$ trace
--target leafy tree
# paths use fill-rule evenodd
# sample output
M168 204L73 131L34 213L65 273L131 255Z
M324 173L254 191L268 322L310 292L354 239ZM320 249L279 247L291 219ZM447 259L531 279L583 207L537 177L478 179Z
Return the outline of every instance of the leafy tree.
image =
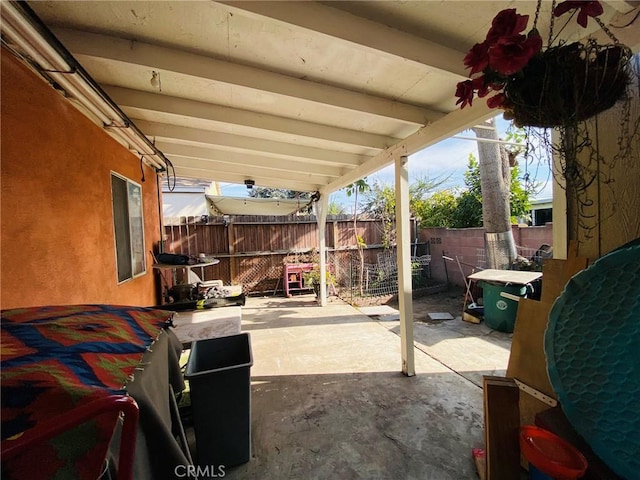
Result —
M327 214L330 215L341 215L345 214L346 210L344 206L342 204L332 201L333 202L329 202Z
M299 192L285 189L264 187L255 187L249 190L249 196L255 198L264 198L287 199L293 199L310 200L312 193L310 192Z
M365 199L363 207L363 212L374 218L381 220L382 226L382 241L384 246L388 248L396 242L396 230L394 225L395 215L395 186L381 182L375 182L364 195ZM415 179L409 186L409 204L410 212L413 217L420 217L423 203L424 204L428 195L448 180L449 177L437 177L433 179L423 176Z
M483 215L482 196L479 161L470 153L468 161L467 170L464 174L464 181L466 188L460 195L458 199L458 206L452 218L452 227L457 228L479 227L483 225Z
M364 258L364 249L366 246L363 236L358 235L357 226L357 217L358 193L362 194L370 189L365 177L345 187L346 193L349 198L352 194L354 197L354 206L353 221L354 235L358 251L360 263L359 277L360 291L360 295L363 295Z
M519 218L527 218L530 214L531 205L530 198L531 190L520 181L520 171L517 165L511 169L511 180L510 201L511 219L512 223L516 223Z
M395 217L395 190L393 186L377 181L364 193L365 199L362 212L368 216L380 220L382 229L382 243L387 248L391 245L395 237L392 223Z
M511 174L510 205L512 223L516 222L518 218L528 217L531 207L529 196L533 194L539 186L539 184L530 180L527 173L521 177L521 172L517 163L516 157L525 151L526 135L523 129L518 128L509 130L506 135L505 141L520 144L517 146L511 145L505 146L512 169Z
M480 185L480 177L478 161L474 156L470 154L467 169L464 175L465 188L460 194L450 190L438 191L422 202L419 211L415 213L421 220L421 227L442 227L461 228L482 226L482 203Z
M477 159L470 153L469 158L468 168L464 175L467 190L461 194L459 201L464 197L462 208L463 212L458 212L456 219L457 226L477 227L482 226L482 204L483 198L480 181L480 168ZM511 222L515 223L519 218L527 215L531 207L529 198L530 192L523 184L520 180L520 170L516 163L510 170L510 193L509 197L510 215Z
M392 218L395 212L395 190L393 186L376 180L363 194L364 199L363 201L362 212L370 217L385 219Z
M395 186L381 182L375 182L364 195L365 199L363 207L363 212L375 218L387 219L395 217ZM409 192L410 212L412 216L416 216L419 210L418 206L434 191L448 180L450 176L444 177L437 177L433 179L423 176L415 179L409 186Z
M458 206L458 199L453 191L449 190L443 190L433 194L429 199L420 203L418 215L420 218L420 223L421 227L431 226L432 227L447 227L452 226L451 221Z
M425 201L423 206L417 214L421 219L421 226L445 227L458 228L479 227L483 226L483 198L481 188L479 161L470 153L467 167L464 176L465 189L456 196L454 192L448 191L438 192ZM520 180L520 171L517 165L510 169L511 182L510 199L511 221L515 222L517 218L526 216L530 209L529 191Z
M483 225L482 214L482 203L480 199L470 191L466 190L461 193L457 200L458 200L457 207L452 216L450 226L453 228L463 228L480 227Z

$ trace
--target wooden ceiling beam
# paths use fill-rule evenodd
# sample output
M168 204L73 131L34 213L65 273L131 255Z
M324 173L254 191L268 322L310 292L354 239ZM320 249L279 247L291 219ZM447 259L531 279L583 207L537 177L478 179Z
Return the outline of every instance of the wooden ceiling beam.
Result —
M261 155L190 146L161 142L156 142L156 146L166 155L173 157L177 156L186 158L199 159L215 162L215 168L224 170L231 168L226 165L236 166L245 171L272 171L274 175L282 177L284 174L314 176L320 180L323 176L326 183L335 179L345 172L345 169L310 164L303 160L284 160Z
M361 147L384 149L396 143L400 139L358 131L324 125L271 115L243 110L191 100L146 92L120 87L104 85L103 89L124 110L128 107L151 113L167 114L194 119L233 125L258 130L302 137Z
M242 185L246 179L255 179L255 185L260 187L279 188L303 192L312 192L320 190L324 185L301 182L291 181L284 178L275 179L267 178L257 178L249 172L242 174L238 174L218 172L205 168L204 169L177 165L175 168L176 175L180 177L199 179L238 184Z
M305 159L306 163L336 167L351 168L357 166L371 158L371 156L304 146L252 137L179 126L132 118L138 127L153 141L223 149L231 151L262 155L268 157L290 160Z
M168 71L224 84L234 85L302 101L331 106L340 109L373 115L414 125L422 125L442 117L444 113L396 101L268 71L263 69L238 64L180 50L110 36L67 29L54 29L56 34L74 55L104 59L134 65L143 66L151 70Z
M392 28L387 26L340 10L317 2L257 1L246 1L235 0L219 2L231 9L251 15L266 17L313 31L356 45L364 49L384 53L394 57L399 57L460 78L467 77L468 73L465 69L463 59L466 53L449 48L442 45Z

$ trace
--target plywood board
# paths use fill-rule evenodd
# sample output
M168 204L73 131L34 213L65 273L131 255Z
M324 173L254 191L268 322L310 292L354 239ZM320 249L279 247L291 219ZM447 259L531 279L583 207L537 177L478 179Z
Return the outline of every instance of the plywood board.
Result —
M553 303L557 297L561 294L565 286L572 276L585 269L588 265L588 258L582 257L570 256L567 260L551 259L545 261L543 267L543 276L541 302Z
M570 259L566 260L549 259L544 262L543 269L542 296L541 302L525 298L519 301L507 372L507 377L517 379L527 385L555 399L556 397L547 374L546 358L544 352L544 334L547 326L549 313L554 301L561 293L569 279L587 266L587 259L575 256L575 242L569 250ZM522 393L519 398L519 407L520 425L533 424L536 414L551 408L546 404L526 393Z
M520 478L520 460L519 437L520 416L518 403L519 395L519 389L512 379L501 377L483 376L484 399L486 476L487 480L508 480Z
M485 453L483 449L474 449L472 453L476 467L478 475L481 480L486 480L486 464Z
M579 171L585 172L584 176L589 180L593 177L586 189L581 189L579 206L575 199L570 198L568 222L570 238L578 240L581 255L596 259L616 248L640 236L640 192L637 181L640 177L640 143L636 138L632 141L620 140L624 130L628 139L638 127L637 120L640 115L640 99L637 93L639 78L633 74L631 79L633 84L630 88L635 94L629 97L630 104L620 102L585 123L596 154L594 156L588 147L583 149L578 153Z
M556 398L548 378L544 350L544 334L547 324L551 304L545 302L528 299L519 300L507 372L507 377L515 378L549 396Z

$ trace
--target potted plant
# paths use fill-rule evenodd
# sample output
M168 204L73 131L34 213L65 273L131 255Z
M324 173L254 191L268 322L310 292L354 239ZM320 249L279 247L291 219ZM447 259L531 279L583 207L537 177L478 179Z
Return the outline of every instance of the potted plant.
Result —
M303 273L304 285L312 287L317 297L319 297L320 291L320 282L321 278L320 274L320 270L318 266L315 266L311 271ZM326 270L325 281L327 287L332 286L336 287L337 283L335 275L328 269Z

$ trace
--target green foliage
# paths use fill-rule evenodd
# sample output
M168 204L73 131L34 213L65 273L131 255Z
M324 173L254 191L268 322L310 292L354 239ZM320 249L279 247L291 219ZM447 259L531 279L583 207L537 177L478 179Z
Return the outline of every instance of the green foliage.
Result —
M478 198L481 198L481 183L479 162L478 161L473 154L469 154L467 170L464 174L464 182L467 189L470 193Z
M299 192L285 189L262 187L255 187L249 190L249 196L255 198L264 198L287 199L293 199L310 200L312 194L309 192Z
M358 193L363 193L370 189L366 177L357 181L345 187L346 194L349 197Z
M449 226L453 228L461 228L480 227L483 225L482 212L482 199L480 169L478 161L473 154L469 154L467 170L464 174L464 181L466 189L461 192L457 199L457 207L451 218L451 222Z
M364 193L363 212L374 218L385 220L390 220L395 218L395 186L380 182L376 182ZM410 212L412 216L419 216L420 207L428 197L430 193L434 191L448 180L450 177L437 177L433 179L426 177L418 177L409 186L409 194Z
M254 187L248 191L250 197L257 198L289 199L300 199L300 206L305 205L310 201L312 193L310 192L299 192L291 190L265 187ZM301 208L298 213L300 214L307 215L312 214L313 210L311 206Z
M421 219L421 226L461 228L478 227L483 226L482 211L482 198L479 161L470 153L466 172L464 174L465 189L457 197L454 193L445 191L434 194L422 205L419 215ZM516 166L511 168L511 180L510 203L512 221L527 215L530 209L529 191L522 185L519 168Z
M458 199L452 191L448 190L444 190L439 192L435 192L427 201L422 201L417 207L421 227L429 226L434 227L451 227L451 220L455 213L458 206Z
M522 128L513 129L513 123L506 133L505 141L519 144L521 145L516 146L512 145L508 145L504 147L514 157L524 151L527 138L526 134Z
M362 212L373 218L386 219L394 218L395 214L395 191L394 186L375 181L364 194L363 208Z
M381 220L382 224L382 244L387 248L391 246L395 239L395 234L393 226L393 221L395 218L395 190L393 186L379 182L375 182L364 194L363 213L370 217Z
M303 272L303 277L305 285L311 286L315 285L319 285L320 281L320 271L319 267L314 267L311 271L307 272ZM337 280L335 276L327 268L325 271L325 279L327 286L337 286Z
M451 228L460 228L481 227L483 224L481 196L480 198L470 190L467 190L462 192L458 198L458 205L451 219Z
M535 183L527 181L527 177L521 180L521 173L517 164L511 169L511 188L510 195L511 221L515 223L518 218L528 217L531 207L529 196L535 191L536 187ZM518 146L509 146L505 147L513 159L525 150L527 138L526 134L522 128L513 129L511 127L507 132L505 141L521 144Z
M339 203L335 202L330 202L328 205L327 215L341 215L346 213L346 210L344 206Z
M396 234L394 222L395 218L395 197L396 193L393 185L383 183L376 181L364 193L363 207L362 211L370 217L378 219L382 221L382 244L387 248L391 246L395 243ZM420 177L409 185L409 202L410 214L414 217L419 217L424 204L428 195L439 186L443 184L449 177L430 179L427 177Z
M511 184L510 199L511 219L512 223L516 223L518 218L528 217L530 213L531 205L529 197L531 193L524 186L520 179L520 172L518 166L516 166L511 169Z
M425 273L422 264L418 262L411 262L412 282L412 288L415 289L422 288L427 286L427 277L423 274Z

